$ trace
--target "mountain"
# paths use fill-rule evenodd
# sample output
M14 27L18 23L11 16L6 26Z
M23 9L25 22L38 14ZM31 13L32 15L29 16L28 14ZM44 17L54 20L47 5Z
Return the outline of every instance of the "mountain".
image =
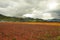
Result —
M60 22L60 19L51 19L49 20L46 21L53 22Z

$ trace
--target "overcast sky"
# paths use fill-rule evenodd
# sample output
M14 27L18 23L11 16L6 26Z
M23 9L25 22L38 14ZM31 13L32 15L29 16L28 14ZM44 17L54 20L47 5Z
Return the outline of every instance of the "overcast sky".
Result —
M0 14L4 15L4 16L17 17L26 17L37 18L41 19L39 18L47 20L48 19L52 19L57 18L55 19L60 19L60 1L58 0L0 0Z

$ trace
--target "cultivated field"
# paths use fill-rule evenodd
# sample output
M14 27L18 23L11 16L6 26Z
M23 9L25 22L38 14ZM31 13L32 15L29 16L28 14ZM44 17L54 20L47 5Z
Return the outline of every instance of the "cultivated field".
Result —
M0 22L0 40L60 40L60 23L56 22Z

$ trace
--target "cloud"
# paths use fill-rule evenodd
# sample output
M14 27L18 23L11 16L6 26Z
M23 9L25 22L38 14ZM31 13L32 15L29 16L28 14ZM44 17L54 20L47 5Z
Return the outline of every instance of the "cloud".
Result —
M60 19L60 6L59 6L60 4L57 1L59 1L59 0L0 0L0 14L4 15L4 16L9 16L9 17L18 17L19 18L24 16L28 17L28 16L25 16L30 14L31 16L29 16L29 17L32 17L32 18L39 18L40 19L41 18L42 20L43 14L48 13L48 14L51 14L51 15L53 18ZM54 7L55 5L56 4L56 7ZM49 3L50 5L48 6ZM53 5L51 5L53 3ZM48 17L47 19L49 19ZM52 2L52 3L51 2ZM51 4L50 3L51 3ZM54 3L55 3L55 4ZM57 4L56 3L57 3ZM53 5L54 5L54 6ZM49 7L50 6L50 7ZM52 9L53 8L53 9Z

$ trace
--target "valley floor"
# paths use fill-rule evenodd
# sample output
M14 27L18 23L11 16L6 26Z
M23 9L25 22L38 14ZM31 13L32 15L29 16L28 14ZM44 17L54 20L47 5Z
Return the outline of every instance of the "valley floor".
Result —
M0 22L0 40L60 40L60 23L56 22Z

